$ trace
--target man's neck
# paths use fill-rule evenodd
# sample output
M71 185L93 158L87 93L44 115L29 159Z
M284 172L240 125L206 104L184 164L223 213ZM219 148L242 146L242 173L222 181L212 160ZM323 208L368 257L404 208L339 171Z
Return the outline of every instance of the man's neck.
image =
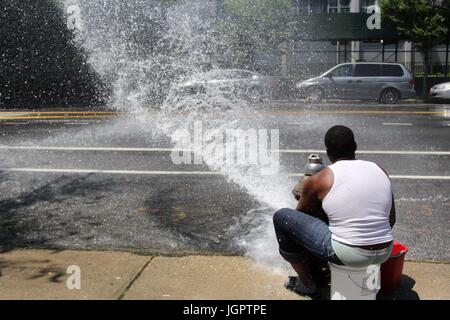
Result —
M342 157L344 158L339 158L334 160L333 163L333 164L339 161L348 160L346 161L351 160L356 160L356 158L354 157Z

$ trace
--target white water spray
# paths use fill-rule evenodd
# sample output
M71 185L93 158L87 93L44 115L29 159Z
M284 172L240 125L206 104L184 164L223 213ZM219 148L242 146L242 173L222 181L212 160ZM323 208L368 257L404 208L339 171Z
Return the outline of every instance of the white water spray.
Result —
M77 24L83 27L76 31L76 40L86 53L90 64L111 88L110 107L129 112L156 109L157 113L145 114L138 117L139 131L148 136L158 134L170 136L173 131L182 128L190 128L195 121L203 121L210 129L221 130L247 128L260 128L265 125L260 119L250 114L251 109L246 101L235 96L226 98L221 92L209 92L207 97L191 97L187 100L180 101L171 96L170 88L173 84L194 74L210 69L218 68L215 51L219 46L226 47L226 36L219 34L215 28L215 1L179 1L170 5L162 5L157 1L130 0L125 2L120 0L59 0L63 9L66 13L68 6L79 6L80 20ZM218 166L214 163L206 161L212 170L225 173L229 180L241 186L260 203L262 207L249 210L229 231L239 233L239 228L243 225L249 226L249 232L236 240L238 246L244 249L247 255L258 261L271 265L281 265L271 219L274 210L283 207L291 207L295 204L290 192L293 183L282 170L275 176L266 176L255 173L254 168L247 166L236 166L232 169ZM210 112L216 105L227 106L226 110L220 109ZM180 108L185 111L181 114L173 113Z

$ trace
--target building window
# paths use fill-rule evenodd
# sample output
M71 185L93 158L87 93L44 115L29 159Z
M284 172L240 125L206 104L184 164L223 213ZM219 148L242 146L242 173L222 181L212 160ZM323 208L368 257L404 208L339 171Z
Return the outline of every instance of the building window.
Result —
M331 13L335 13L339 12L338 7L338 0L329 0L328 3L328 12Z
M352 1L348 0L339 0L339 12L350 12L350 2Z
M310 0L294 0L294 5L296 9L296 13L299 14L311 13L311 9Z
M350 6L351 0L328 0L328 11L329 13L333 13L350 12Z
M312 14L321 13L325 13L327 12L327 8L328 0L293 0L293 6L297 14L307 14L314 13Z

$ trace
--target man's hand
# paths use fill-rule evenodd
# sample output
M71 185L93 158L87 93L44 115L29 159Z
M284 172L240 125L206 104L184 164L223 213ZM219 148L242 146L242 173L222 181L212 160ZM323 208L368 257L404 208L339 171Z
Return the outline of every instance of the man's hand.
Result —
M299 201L301 197L304 182L308 178L304 176L305 177L300 178L300 179L297 184L292 191L293 194L296 200Z

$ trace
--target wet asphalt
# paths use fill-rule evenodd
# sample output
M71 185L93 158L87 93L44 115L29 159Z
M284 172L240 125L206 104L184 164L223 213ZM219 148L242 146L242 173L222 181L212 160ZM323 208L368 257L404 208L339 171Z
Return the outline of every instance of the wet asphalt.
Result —
M21 247L124 250L171 255L190 254L245 254L250 248L242 245L255 228L266 222L274 209L246 189L244 184L231 180L225 175L197 173L211 171L207 165L174 165L170 156L171 141L167 135L153 133L151 120L145 130L139 115L128 115L96 118L26 119L3 119L0 114L0 246L5 249ZM280 165L283 172L295 174L302 172L309 150L323 150L323 136L328 128L337 123L353 128L360 152L358 158L377 162L392 175L397 209L397 224L394 230L395 238L410 247L408 259L450 261L450 197L450 106L414 104L387 107L374 104L354 104L309 105L287 103L256 107L248 112L247 118L252 118L259 128L278 128L280 133L280 149L288 151L280 154ZM259 237L258 241L273 241L271 234ZM291 177L288 183L295 185L295 177ZM181 172L194 172L187 176ZM79 151L72 147L83 147ZM274 242L270 247L276 249Z

